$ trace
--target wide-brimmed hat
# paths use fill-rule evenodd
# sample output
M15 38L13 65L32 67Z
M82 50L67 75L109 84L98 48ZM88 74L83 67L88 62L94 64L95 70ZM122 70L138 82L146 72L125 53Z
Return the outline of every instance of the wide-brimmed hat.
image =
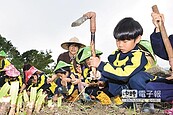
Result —
M62 43L61 46L63 49L68 50L69 45L72 44L76 44L81 48L86 46L78 41L80 40L76 37L72 37L74 38L70 38L69 41Z
M91 50L90 46L88 46L81 48L78 52L78 53L76 57L77 62L80 63L84 61L90 57L92 56L91 51ZM103 54L104 53L98 50L95 51L95 52L97 56L98 56Z
M0 56L3 57L7 57L7 54L3 51L5 50L1 50L0 52Z
M38 71L38 69L33 66L32 66L29 70L25 71L25 80L26 84L28 81L34 73Z
M72 65L67 63L63 61L59 61L54 71L54 72L57 71L64 71L63 68L71 67Z
M20 72L14 67L15 66L11 64L4 69L5 70L5 74L10 77L16 77L20 75Z

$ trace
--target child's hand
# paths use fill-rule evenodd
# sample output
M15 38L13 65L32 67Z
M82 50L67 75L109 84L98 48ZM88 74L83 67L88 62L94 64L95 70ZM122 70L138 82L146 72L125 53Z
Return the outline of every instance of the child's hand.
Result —
M73 79L72 83L75 85L80 83L82 81L79 79Z
M99 87L105 87L105 82L101 81L98 81L97 83Z
M56 102L58 97L58 95L56 93L53 97L53 101Z
M161 24L162 20L164 23L164 15L162 14L158 14L153 12L151 15L152 17L153 24L154 24L156 28L156 32L160 32L159 27L162 23Z
M93 79L97 79L101 78L101 73L98 71L96 71L96 77L92 71L90 71L90 77L87 78L93 80Z
M72 80L73 79L67 78L63 78L62 81L71 82Z
M165 79L169 80L173 80L173 73L172 71L171 76L170 76Z
M90 60L90 66L95 67L97 68L99 65L101 61L100 60L98 57L90 57L89 62Z

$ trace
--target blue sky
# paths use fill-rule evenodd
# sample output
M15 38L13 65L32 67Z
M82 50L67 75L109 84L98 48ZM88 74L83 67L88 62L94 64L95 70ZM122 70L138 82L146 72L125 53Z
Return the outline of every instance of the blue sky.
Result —
M89 21L87 21L79 27L72 28L71 23L80 17L87 12L92 11L96 13L96 49L103 51L102 60L106 61L109 54L116 49L115 39L113 37L113 30L116 25L122 18L127 17L132 17L136 20L140 22L144 29L144 34L142 39L149 39L150 34L153 32L154 26L151 19L152 6L156 4L158 7L160 12L165 14L165 25L168 35L173 33L172 29L173 25L173 13L172 0L120 0L122 1L116 0L2 0L0 6L0 34L8 40L10 40L17 49L22 53L28 50L32 49L43 50L52 50L53 59L56 60L59 54L65 51L59 46L64 42L75 36L79 38L82 43L89 45L90 43L90 38ZM164 61L158 58L158 64L164 67L169 67L167 61Z

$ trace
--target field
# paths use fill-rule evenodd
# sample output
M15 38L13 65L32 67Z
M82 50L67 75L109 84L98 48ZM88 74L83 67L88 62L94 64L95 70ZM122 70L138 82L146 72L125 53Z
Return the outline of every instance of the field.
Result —
M136 108L119 108L113 104L109 105L102 105L98 102L86 103L74 102L76 103L70 103L64 102L60 107L54 106L56 107L50 108L46 107L46 106L41 109L40 113L33 113L36 115L146 115L147 113L142 112L140 111L141 107L141 103L135 104ZM163 115L164 113L164 109L169 108L170 106L170 104L166 103L155 103L155 113L152 115ZM152 113L149 113L147 114L149 115Z
M163 115L165 109L170 109L172 106L172 104L164 102L155 102L154 105L155 106L154 113L145 113L141 111L142 103L132 103L130 107L126 108L119 107L112 103L113 104L107 105L102 105L98 100L86 102L84 101L78 100L74 102L68 102L64 100L60 99L56 103L51 100L45 100L46 94L43 93L40 89L37 93L36 88L32 87L31 90L30 97L28 97L28 96L25 90L24 90L22 94L18 95L19 82L13 82L12 81L11 86L7 83L1 88L0 93L0 115L148 115L146 114L151 115L151 114L156 115ZM164 73L165 76L165 72L160 72L159 68L159 76ZM158 73L158 71L156 67L154 70L155 73ZM11 98L8 93L9 89L10 90ZM153 74L153 71L149 71L152 72ZM173 114L169 114L172 115L173 115Z

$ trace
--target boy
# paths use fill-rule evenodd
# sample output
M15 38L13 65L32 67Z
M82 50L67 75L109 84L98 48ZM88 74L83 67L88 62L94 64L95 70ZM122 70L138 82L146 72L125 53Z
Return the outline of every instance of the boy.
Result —
M156 55L161 58L165 60L169 60L169 63L171 67L172 69L173 67L173 60L170 60L168 59L168 55L164 44L162 38L161 33L159 28L159 25L163 24L161 22L162 20L164 23L164 15L162 14L158 14L153 12L151 13L152 19L152 21L155 26L154 32L150 35L150 38L153 50ZM157 80L153 82L148 83L146 87L146 89L151 90L160 90L161 92L161 97L162 101L166 101L171 102L173 101L173 73L171 73L171 76L164 78L161 80L157 82ZM173 113L173 108L170 109L166 110L165 109L165 114L170 114L172 115ZM171 44L172 47L173 45L173 35L170 35L169 38L169 40Z
M152 19L152 21L155 26L154 32L150 35L150 38L153 50L156 55L162 59L171 61L169 63L171 67L172 69L173 67L173 60L169 60L168 57L168 55L164 44L162 38L161 33L159 27L159 25L163 24L160 22L163 21L164 23L164 15L162 14L158 14L153 12L151 13ZM173 35L171 35L170 34L169 39L171 46L173 46ZM166 79L170 80L173 79L173 73L172 76L171 76Z
M160 24L161 26L161 21L164 21L164 15L162 14L158 14L153 12L151 13L152 19L152 21L155 26L154 32L150 35L150 37L153 49L155 54L161 58L165 60L168 60L168 55L165 48L162 38L161 33L159 27ZM172 47L173 45L173 35L170 35L169 38L171 45Z
M83 101L89 101L92 99L90 98L95 99L98 94L97 95L98 90L100 93L100 90L98 86L94 86L94 87L90 85L92 84L96 85L96 84L98 80L101 76L99 71L98 70L96 76L93 75L92 70L90 64L89 58L90 58L92 54L91 55L91 50L90 46L86 46L86 47L81 48L78 53L76 57L77 60L80 65L78 65L77 70L77 72L81 74L81 80L82 82L78 84L79 92L82 92L83 97L81 97L85 100ZM101 54L102 56L102 52L98 50L96 50L96 56L99 57L100 57Z
M107 87L107 90L103 91L110 97L115 97L115 99L119 96L121 96L122 90L123 89L127 89L127 88L140 90L144 90L147 82L151 79L155 78L154 77L144 71L151 67L151 65L148 61L146 57L144 52L143 52L139 49L138 44L140 42L142 34L143 34L143 29L141 25L131 17L127 17L127 18L122 19L116 26L113 33L116 40L116 44L118 49L111 54L108 58L108 62L104 62L102 61L97 57L92 57L90 58L90 62L91 66L96 67L100 71L102 76L101 80L102 80L104 84L105 82Z
M80 81L77 76L70 72L70 67L72 66L71 64L67 64L67 63L63 61L59 61L54 71L56 73L52 76L56 76L57 80L56 81L57 86L54 93L55 93L53 100L56 101L57 101L57 97L62 96L63 96L63 98L68 100L69 101L74 102L72 101L76 101L76 97L78 94L78 85L77 85ZM52 81L55 79L51 80Z

